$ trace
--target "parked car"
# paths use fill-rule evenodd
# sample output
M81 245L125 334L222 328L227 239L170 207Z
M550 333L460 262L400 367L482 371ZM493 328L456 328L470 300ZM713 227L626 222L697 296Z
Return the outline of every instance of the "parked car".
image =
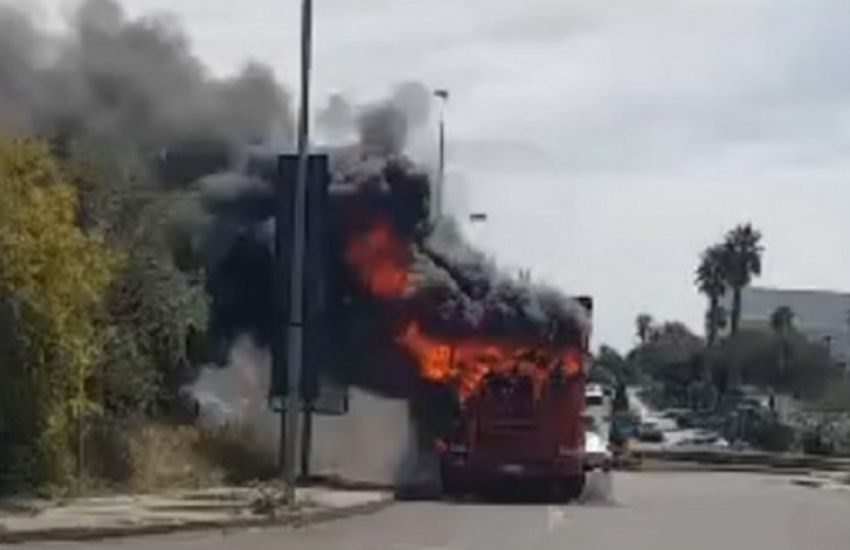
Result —
M643 422L638 429L638 439L643 442L659 443L663 442L665 438L663 432L655 422Z
M707 447L728 448L729 446L729 442L718 433L706 430L699 430L690 437L684 438L676 443L677 446L688 446Z

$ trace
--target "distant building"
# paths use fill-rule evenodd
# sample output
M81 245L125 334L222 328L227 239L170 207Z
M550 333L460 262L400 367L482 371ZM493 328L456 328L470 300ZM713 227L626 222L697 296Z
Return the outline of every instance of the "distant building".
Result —
M770 317L777 308L787 306L794 312L794 327L812 342L821 343L828 347L833 358L839 366L846 368L850 365L850 293L843 293L819 290L794 290L750 287L743 290L742 295L741 328L770 328ZM731 312L731 295L726 304Z

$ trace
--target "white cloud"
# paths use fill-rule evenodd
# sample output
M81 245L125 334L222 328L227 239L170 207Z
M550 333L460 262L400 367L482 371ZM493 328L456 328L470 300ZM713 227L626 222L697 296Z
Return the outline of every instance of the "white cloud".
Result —
M476 237L510 264L527 264L568 291L591 292L598 298L597 339L625 346L631 341L634 315L641 310L683 319L699 330L702 304L690 281L698 252L735 223L750 220L765 231L767 251L764 281L778 285L848 288L850 259L842 240L850 231L850 194L844 181L850 170L850 6L846 0L467 0L316 0L316 94L340 90L361 99L381 94L393 84L411 78L452 89L449 123L453 142L451 170L463 176L465 197L454 202L491 213L489 226L476 228ZM297 69L298 0L243 0L239 2L124 0L134 14L163 9L180 14L203 59L220 71L231 71L249 57L275 65L283 79L293 83Z

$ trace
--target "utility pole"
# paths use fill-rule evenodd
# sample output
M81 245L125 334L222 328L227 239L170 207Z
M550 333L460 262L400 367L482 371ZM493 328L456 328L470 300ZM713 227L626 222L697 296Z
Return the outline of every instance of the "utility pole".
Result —
M310 82L312 39L312 0L303 0L301 28L301 88L297 145L298 149L298 159L296 179L293 236L290 274L288 334L287 391L282 430L285 446L283 450L285 493L286 503L294 506L296 499L297 467L297 448L300 406L300 381L303 361L304 327L304 291L307 211L307 188L309 164L309 138Z
M438 171L433 203L432 207L434 220L440 219L443 214L443 202L445 185L446 145L445 109L449 98L449 92L445 89L439 89L434 91L434 96L441 100L438 143Z

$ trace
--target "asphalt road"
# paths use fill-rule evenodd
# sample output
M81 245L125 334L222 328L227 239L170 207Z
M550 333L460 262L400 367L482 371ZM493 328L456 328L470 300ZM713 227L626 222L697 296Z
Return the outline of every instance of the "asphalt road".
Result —
M450 503L430 502L400 503L377 514L346 519L297 530L262 530L246 532L193 534L88 544L38 544L29 547L59 550L148 550L172 549L185 550L278 550L290 548L301 550L518 550L593 549L612 550L733 550L847 550L850 546L850 493L793 486L785 478L748 474L693 473L616 473L613 502L598 500L579 505Z

